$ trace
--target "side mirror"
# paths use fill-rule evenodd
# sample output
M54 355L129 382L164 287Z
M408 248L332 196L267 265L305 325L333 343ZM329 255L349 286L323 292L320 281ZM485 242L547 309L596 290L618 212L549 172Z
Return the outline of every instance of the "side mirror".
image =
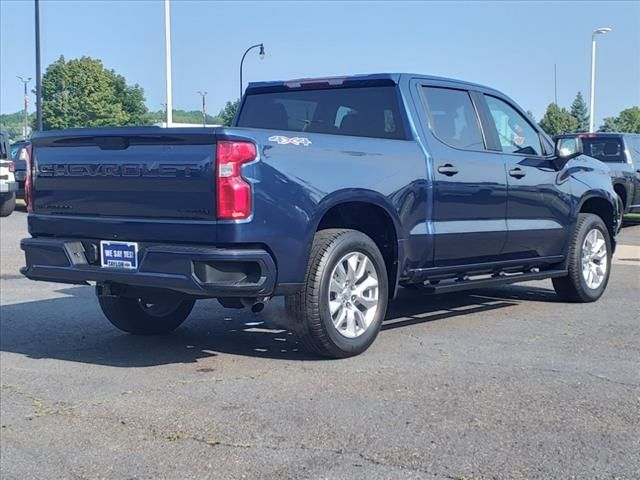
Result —
M561 137L556 139L554 160L558 170L562 169L570 160L583 154L583 147L581 139L578 137Z

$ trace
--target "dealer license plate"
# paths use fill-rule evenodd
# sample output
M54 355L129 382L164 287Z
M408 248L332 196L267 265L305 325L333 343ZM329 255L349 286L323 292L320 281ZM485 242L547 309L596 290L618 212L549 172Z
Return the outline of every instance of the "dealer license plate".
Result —
M105 268L134 269L138 269L138 244L134 242L106 241L100 241L101 257L101 266Z

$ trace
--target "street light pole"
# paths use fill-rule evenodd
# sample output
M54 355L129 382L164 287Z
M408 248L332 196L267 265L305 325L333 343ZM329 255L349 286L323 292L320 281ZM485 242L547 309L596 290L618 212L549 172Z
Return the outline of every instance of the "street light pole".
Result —
M592 37L591 60L591 82L589 120L589 132L592 133L594 132L595 115L595 66L596 44L596 35L609 33L612 29L608 27L604 27L593 30Z
M199 91L197 92L202 98L202 111L203 123L203 127L206 127L206 98L207 92L205 91Z
M40 45L40 31L39 8L39 0L34 0L35 22L35 44L36 66L36 99L37 121L37 128L40 132L43 130L42 107L41 74Z
M262 60L265 55L264 47L262 43L259 44L253 45L246 50L243 55L240 64L240 98L242 98L243 92L243 63L245 58L249 51L256 48L260 47L259 55Z
M28 89L27 85L31 78L31 77L26 78L26 79L20 76L16 77L23 83L24 87L24 117L23 136L26 140L28 132Z
M171 43L170 20L170 0L164 0L165 40L165 59L166 81L166 126L171 128L172 122L172 78L171 55Z

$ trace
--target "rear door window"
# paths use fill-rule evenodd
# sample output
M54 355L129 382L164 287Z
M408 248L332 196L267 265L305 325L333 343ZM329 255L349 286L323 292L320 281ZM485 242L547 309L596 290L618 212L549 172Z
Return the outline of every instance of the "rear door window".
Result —
M476 112L468 92L463 90L435 87L423 87L429 113L431 130L440 140L449 145L456 148L470 150L483 150L485 147Z
M377 86L372 87L332 88L317 90L291 90L276 92L248 94L244 101L236 126L242 127L301 132L395 139L407 139L396 86Z

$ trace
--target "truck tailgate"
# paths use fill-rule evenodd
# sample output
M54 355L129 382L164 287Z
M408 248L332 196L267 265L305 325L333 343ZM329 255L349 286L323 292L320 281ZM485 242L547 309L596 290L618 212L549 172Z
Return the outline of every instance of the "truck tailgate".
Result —
M33 211L38 214L86 216L133 217L139 218L213 220L216 214L215 169L216 129L163 129L152 127L142 128L80 129L40 134L33 139L34 173L34 197Z

